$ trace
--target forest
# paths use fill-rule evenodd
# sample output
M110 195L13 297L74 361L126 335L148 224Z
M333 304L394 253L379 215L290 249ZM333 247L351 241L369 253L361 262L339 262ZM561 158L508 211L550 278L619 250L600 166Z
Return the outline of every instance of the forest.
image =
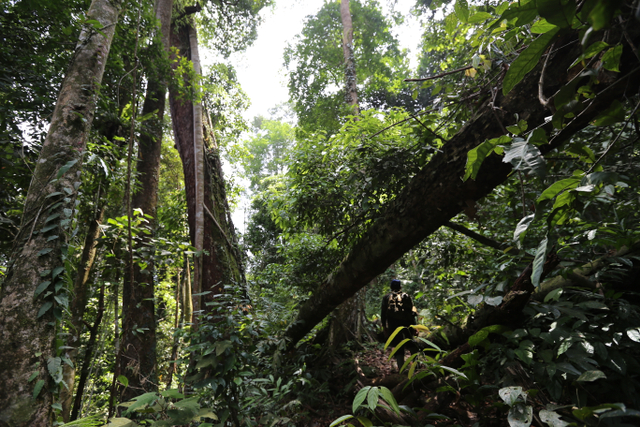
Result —
M282 0L0 0L0 427L101 426L261 426L559 427L563 426L640 426L640 0L412 0L411 17L421 22L417 59L399 43L397 32L408 17L396 10L397 0L325 0L318 11L305 17L302 31L289 42L281 59L290 100L249 121L242 116L250 104L229 58L254 44L267 11ZM419 314L408 339L393 341L407 330L383 328L380 305L393 280L399 280ZM238 230L231 218L245 204L246 223ZM393 356L415 347L400 367Z

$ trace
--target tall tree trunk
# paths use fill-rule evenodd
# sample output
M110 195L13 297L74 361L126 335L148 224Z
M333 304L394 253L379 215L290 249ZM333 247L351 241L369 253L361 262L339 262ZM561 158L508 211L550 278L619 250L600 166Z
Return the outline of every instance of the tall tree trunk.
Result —
M353 40L353 28L352 19L349 6L349 0L341 0L340 10L343 29L343 49L345 73L345 100L352 108L352 113L355 115L359 114L359 110L357 90L356 68L354 55Z
M360 341L365 312L364 288L342 303L333 313L329 334L329 346L334 349L351 340ZM353 116L359 115L356 74L356 69L353 45L353 30L352 19L349 6L349 0L341 0L340 10L343 29L343 44L345 83L345 101L351 107Z
M104 219L105 207L104 204L90 225L86 236L80 264L74 282L74 296L72 300L70 310L71 314L69 335L67 339L67 347L66 356L72 364L65 363L63 367L63 377L68 387L62 387L60 394L60 399L62 407L62 417L65 422L69 421L75 380L78 350L80 345L80 339L85 326L83 320L88 297L88 281L95 261L97 250L97 240L100 235L100 225ZM102 203L99 190L97 198L98 205Z
M142 393L157 390L156 327L154 289L154 246L152 242L155 237L161 148L163 135L163 124L167 86L166 79L168 63L170 20L174 0L158 0L155 5L157 18L160 22L161 34L156 38L151 47L157 60L156 69L149 70L147 90L142 111L143 116L153 114L151 118L143 123L138 146L137 170L140 189L132 195L132 205L133 209L141 209L148 221L145 226L149 230L149 234L140 234L137 239L138 256L144 260L146 266L143 270L137 262L133 267L133 284L129 275L125 275L123 290L123 321L122 350L119 355L121 371L127 378L130 383L121 396L126 401Z
M190 100L176 88L170 87L170 101L175 140L182 160L185 179L190 237L196 249L206 251L196 258L194 269L194 282L192 288L194 292L193 305L194 315L205 308L205 303L223 291L223 285L232 283L245 284L241 260L235 241L235 233L230 218L220 161L214 136L205 124L201 108L194 108L192 104L198 104L200 100ZM171 32L172 46L176 47L180 56L189 60L197 59L197 41L193 26L187 23ZM198 133L202 134L202 146L193 142L201 140ZM210 292L206 296L196 295L204 292ZM193 83L186 81L187 87ZM208 148L204 154L205 143ZM202 149L202 156L197 152ZM202 166L202 176L199 175ZM201 267L196 266L201 261ZM200 119L195 118L200 114Z
M545 106L529 100L537 94L542 64L538 64L507 96L497 95L492 102L485 101L473 119L452 137L421 171L417 173L399 195L386 208L379 219L366 231L343 261L300 308L295 322L290 325L285 334L293 346L339 304L350 297L405 253L463 210L469 201L477 201L491 192L495 187L504 182L512 171L511 165L503 162L501 156L493 154L485 160L475 180L462 181L468 152L485 140L503 135L505 126L515 114L527 121L530 129L545 125L551 131L551 124L544 121L550 113ZM584 109L546 144L539 147L543 155L559 147L587 125L614 100L638 89L640 72L635 68L637 61L629 47L625 46L617 79L607 86L603 83L595 88L597 96L583 104ZM566 71L580 52L580 43L566 43L576 39L578 34L569 34L555 44L564 47L550 57L546 69L545 84L553 93L570 80Z
M80 180L82 159L94 114L97 96L120 9L120 1L93 0L87 14L88 22L95 19L103 26L99 32L89 23L84 28L60 92L48 133L41 151L26 199L21 228L15 242L14 256L5 281L0 292L0 341L3 347L0 356L0 427L47 426L52 423L53 390L57 389L62 379L61 359L57 358L54 344L57 321L68 298L63 287L58 287L55 283L61 283L66 232L73 213L75 196ZM34 298L35 291L40 292L38 297ZM53 370L54 379L48 372Z
M98 299L98 310L94 322L89 331L89 339L85 349L84 356L73 407L69 418L74 421L78 418L84 392L85 385L89 376L89 374L92 358L93 360L95 346L104 313L105 281L103 281Z

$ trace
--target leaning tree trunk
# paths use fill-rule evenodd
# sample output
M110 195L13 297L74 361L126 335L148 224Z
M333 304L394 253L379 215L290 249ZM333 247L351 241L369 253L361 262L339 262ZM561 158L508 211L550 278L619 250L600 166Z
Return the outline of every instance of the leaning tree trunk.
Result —
M205 303L213 300L215 295L222 293L224 285L233 283L244 284L244 278L240 255L237 249L235 234L230 218L220 161L212 130L205 125L207 121L203 119L202 108L194 108L194 104L199 104L199 99L191 100L184 94L179 93L178 88L170 87L171 112L176 144L182 160L185 179L190 237L196 249L205 251L198 256L194 267L193 300L194 316L205 308ZM171 45L176 47L181 57L191 60L197 59L197 42L194 26L185 24L171 32ZM186 87L190 86L192 82L186 81ZM205 296L197 295L208 291ZM201 262L201 268L196 265ZM207 147L205 154L205 143Z
M467 203L481 199L506 180L512 171L511 165L503 162L500 156L493 154L486 159L475 180L462 181L468 152L485 140L503 135L504 128L515 115L527 121L530 129L545 125L550 132L552 124L544 122L550 111L538 102L529 101L538 93L542 64L538 64L507 96L496 94L495 99L486 101L472 119L446 143L424 168L415 175L404 189L386 208L379 219L366 231L343 261L300 308L296 319L284 333L293 346L343 301L350 297L405 253L463 210ZM636 69L637 61L630 46L625 47L616 81L608 85L602 83L595 87L596 98L584 102L582 111L551 139L549 143L540 147L543 155L559 147L587 125L613 101L637 90L640 82L640 71ZM581 52L580 43L572 43L579 35L570 33L555 44L563 47L550 57L546 68L545 85L550 93L554 93L570 80L566 72L572 62ZM619 33L615 36L624 39Z
M0 293L0 340L2 347L0 354L0 422L1 427L46 426L52 423L53 390L57 390L62 379L62 360L56 357L55 341L57 324L68 304L69 298L62 284L67 231L74 212L74 201L80 181L82 159L94 114L97 97L120 8L120 1L94 0L87 14L88 21L98 21L102 27L99 32L90 24L85 24L58 98L50 127L39 157L26 198L21 228L16 240L10 267Z
M171 13L173 6L173 0L157 0L156 5L156 17L160 22L160 35L156 38L151 47L156 58L156 68L149 70L147 90L142 112L143 116L152 114L151 118L143 122L138 147L137 171L140 188L132 196L132 207L141 209L148 221L144 226L149 230L149 234L140 234L136 240L138 255L147 265L143 270L137 262L133 267L133 284L130 275L125 275L123 290L123 318L122 341L119 364L120 370L128 379L128 387L123 391L122 398L126 401L146 392L158 390L156 352L157 342L156 335L154 267L154 246L152 242L155 237L161 148L163 135L163 125L167 87L166 77L168 68L169 37ZM126 271L130 271L131 266L127 265Z

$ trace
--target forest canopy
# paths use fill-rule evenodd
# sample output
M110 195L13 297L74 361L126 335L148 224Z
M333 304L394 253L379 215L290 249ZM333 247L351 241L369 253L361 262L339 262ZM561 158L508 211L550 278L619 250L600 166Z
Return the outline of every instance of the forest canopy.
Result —
M81 425L298 426L314 425L499 426L636 425L640 416L640 226L640 93L640 5L632 0L417 0L409 13L422 25L417 59L401 46L396 33L407 16L376 0L326 0L287 45L282 59L290 100L247 122L242 115L250 102L228 57L254 43L265 11L281 0L198 1L166 0L135 2L116 0L6 1L0 11L0 237L0 427ZM379 310L392 279L399 280L419 315L409 333L387 330ZM232 222L233 208L245 200L247 224L239 233ZM392 356L414 348L402 366Z

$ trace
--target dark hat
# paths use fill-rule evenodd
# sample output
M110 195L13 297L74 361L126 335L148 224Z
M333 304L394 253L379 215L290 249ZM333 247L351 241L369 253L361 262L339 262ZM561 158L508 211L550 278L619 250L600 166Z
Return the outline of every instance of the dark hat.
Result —
M390 287L393 290L397 290L401 289L401 281L397 279L393 279L391 282Z

